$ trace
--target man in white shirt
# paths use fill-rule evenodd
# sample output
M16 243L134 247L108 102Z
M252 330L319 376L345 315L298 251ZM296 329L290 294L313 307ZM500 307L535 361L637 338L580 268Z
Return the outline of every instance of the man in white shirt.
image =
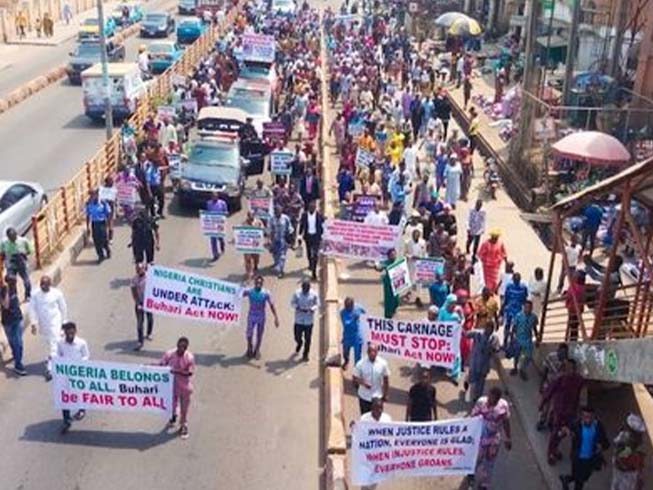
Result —
M47 359L45 376L48 381L52 378L52 358L56 356L57 348L57 343L61 337L61 331L62 325L67 319L67 306L62 292L58 289L51 286L51 278L45 274L40 281L40 288L32 294L29 306L29 312L32 334L36 335L38 326L38 332L47 353Z
M309 279L305 278L302 282L301 289L296 291L291 298L291 306L295 311L294 336L296 344L295 354L298 354L300 350L304 347L302 361L308 362L315 312L320 308L320 301L318 296L315 292L311 290L311 284Z
M76 337L76 324L72 322L67 322L63 324L64 338L57 343L56 357L62 359L77 361L85 361L89 359L90 355L87 343L83 338ZM73 418L69 410L63 410L63 424L60 433L65 434L71 427ZM81 409L74 415L74 420L82 420L85 415L85 410Z
M372 400L372 404L371 411L363 414L360 419L361 422L370 422L387 423L391 423L392 419L390 415L384 412L384 403L382 399L375 396Z
M370 210L364 220L364 224L375 225L388 225L389 222L387 214L383 211L379 211L379 205L378 200L375 200L372 210Z
M427 256L426 249L426 244L423 238L421 238L421 233L419 229L416 228L412 230L410 240L405 243L405 256L408 260L408 265L412 282L412 291L416 292L417 296L415 300L415 303L418 308L421 308L422 302L419 294L418 283L416 279L415 260L424 258Z
M470 254L470 248L472 248L472 261L475 259L480 242L481 236L485 233L486 225L486 211L482 209L483 201L479 199L476 202L475 207L469 210L467 222L467 232L466 253Z
M390 372L388 364L386 360L378 356L378 345L369 342L367 350L367 356L361 359L355 366L353 372L353 380L358 386L358 392L359 404L361 415L372 410L372 399L376 397L386 400L389 387L389 378Z
M576 269L579 264L581 257L582 247L576 234L571 234L569 245L565 246L564 251L570 271L571 277L574 277ZM564 266L561 264L560 274L558 282L557 292L561 293L563 289L566 276Z
M403 154L403 158L406 165L406 169L410 176L410 182L414 181L417 177L418 162L417 151L416 147L411 143L413 142L409 140L406 144Z

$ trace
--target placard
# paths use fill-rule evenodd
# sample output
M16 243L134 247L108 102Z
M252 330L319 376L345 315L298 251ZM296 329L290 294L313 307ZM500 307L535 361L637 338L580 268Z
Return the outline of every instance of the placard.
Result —
M265 243L265 231L263 228L244 225L233 227L234 245L237 252L248 254L261 254L266 252Z
M172 415L173 376L169 367L165 367L98 361L86 361L61 358L54 358L53 363L53 387L55 408L59 410L93 410L147 412L159 414L168 417Z
M293 152L284 150L278 150L270 152L270 170L273 175L290 175L292 172L292 161L294 160L295 156Z
M285 142L286 138L286 129L283 123L276 121L272 122L264 122L262 129L262 136L267 139L276 144Z
M402 257L389 266L385 270L389 277L392 290L395 296L401 296L409 292L412 286L412 281L410 276L410 272L406 258Z
M203 236L212 237L223 238L226 236L227 216L221 212L213 211L200 211L199 218L200 216L200 225Z
M116 182L116 189L117 191L116 196L116 200L117 204L127 207L134 207L137 201L137 194L136 189L134 184L130 182Z
M151 265L147 271L143 310L165 316L202 321L216 325L239 326L241 313L242 287L236 284L206 276L191 273L158 265Z
M172 153L168 155L169 173L171 179L181 179L181 155L176 153Z
M352 433L351 454L351 475L352 483L357 486L374 485L383 481L398 478L426 476L430 477L474 474L477 460L483 424L482 417L464 418L421 423L398 422L394 423L356 422Z
M242 54L243 60L248 61L270 63L275 62L276 44L275 36L270 35L245 33L241 35L242 45Z
M375 163L375 157L373 153L359 146L357 150L355 162L356 166L359 168L367 169L368 168Z
M444 274L444 260L440 258L417 258L412 259L414 266L414 273L413 282L424 285L430 285L435 282L436 274Z
M197 114L199 109L198 108L198 104L197 100L193 98L194 99L187 99L180 101L179 106L195 114Z
M365 218L368 214L374 208L374 204L378 201L378 196L373 195L353 194L353 205L352 220L359 222L363 222Z
M273 197L250 197L248 203L249 201L249 210L253 212L254 215L260 219L267 220L271 218L273 211Z
M457 322L448 322L421 320L386 319L382 317L364 316L361 322L361 332L365 340L379 345L379 351L385 355L415 362L448 368L452 368L460 352L461 325Z
M166 120L164 119L173 120L175 117L176 113L176 109L172 106L163 105L157 107L157 116L159 119Z
M336 219L327 219L324 225L324 233L322 239L322 252L329 256L369 260L382 260L386 258L389 250L397 247L402 231L401 227L389 225L376 225Z
M117 195L117 188L112 186L113 187L99 186L98 197L100 201L107 201L112 203L116 201Z
M172 74L171 79L172 84L178 86L185 86L186 84L186 77L182 75L178 74Z

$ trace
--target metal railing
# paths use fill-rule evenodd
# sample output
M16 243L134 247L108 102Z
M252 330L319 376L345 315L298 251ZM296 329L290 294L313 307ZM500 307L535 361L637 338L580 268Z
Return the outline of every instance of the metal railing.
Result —
M116 132L111 139L105 142L96 154L83 165L74 177L61 187L54 195L50 196L48 202L32 219L36 266L39 268L51 261L63 248L64 243L71 235L76 226L84 222L85 216L85 205L91 190L97 189L106 177L114 175L123 160L120 132ZM233 7L221 25L209 28L207 32L185 50L181 58L149 85L147 94L137 101L137 109L128 121L140 133L144 123L149 114L156 109L156 102L168 97L173 86L172 80L175 75L187 76L191 73L201 59L211 52L217 39L224 34L228 26L232 25L239 11L239 7Z

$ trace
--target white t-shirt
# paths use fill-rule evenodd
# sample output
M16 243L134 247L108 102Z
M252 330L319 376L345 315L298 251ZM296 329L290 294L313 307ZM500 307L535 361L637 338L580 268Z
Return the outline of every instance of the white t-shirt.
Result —
M412 146L405 149L403 153L403 157L405 161L406 165L406 169L410 174L411 179L414 179L416 174L417 158L417 150Z
M358 397L364 400L371 402L374 397L383 398L383 379L390 376L390 372L388 364L384 359L377 355L374 362L370 361L368 355L361 359L355 366L353 371L353 375L361 379L364 383L369 384L372 388L367 388L362 384L359 385L358 392Z
M360 421L363 422L370 422L387 423L391 423L392 419L390 415L384 412L380 415L379 420L377 420L372 416L372 412L366 412L361 416Z
M386 213L380 211L376 212L372 209L367 215L364 220L364 224L379 225L388 225L389 222Z
M513 273L507 273L505 272L501 274L501 282L498 291L500 297L503 297L505 293L506 287L513 279Z
M57 345L57 357L74 360L89 360L90 355L87 343L85 340L78 337L75 337L72 343L68 343L65 338L59 341Z
M575 267L579 264L579 259L582 248L580 244L577 244L574 246L569 245L565 247L565 252L567 259L568 265L571 267Z
M406 257L411 258L422 258L426 257L426 246L425 241L421 238L416 242L411 238L406 244L405 249L405 253Z

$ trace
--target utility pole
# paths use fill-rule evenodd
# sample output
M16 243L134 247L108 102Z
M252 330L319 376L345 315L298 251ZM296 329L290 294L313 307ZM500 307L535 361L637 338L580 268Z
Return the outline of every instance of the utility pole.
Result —
M97 5L99 29L100 50L101 56L102 80L102 85L105 104L105 119L106 139L108 140L112 138L113 132L113 121L111 101L111 96L108 71L108 60L106 42L103 6L103 0L97 0Z
M567 50L566 64L564 84L563 95L563 105L567 105L569 102L569 96L570 94L577 49L579 28L581 12L581 0L574 0L574 7L572 19L572 23L569 42Z
M528 0L529 4L528 13L528 24L526 32L525 60L522 84L523 90L532 94L537 94L537 89L536 84L538 79L536 71L538 69L535 58L535 48L538 29L538 22L541 10L541 0ZM519 168L522 167L522 157L534 114L534 101L531 95L526 94L522 94L518 129L517 134L514 135L510 148L510 165L519 173Z
M616 19L617 24L615 33L614 44L608 70L608 74L614 78L618 75L620 68L620 62L624 37L627 21L628 14L630 11L630 0L618 0Z

